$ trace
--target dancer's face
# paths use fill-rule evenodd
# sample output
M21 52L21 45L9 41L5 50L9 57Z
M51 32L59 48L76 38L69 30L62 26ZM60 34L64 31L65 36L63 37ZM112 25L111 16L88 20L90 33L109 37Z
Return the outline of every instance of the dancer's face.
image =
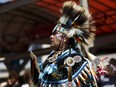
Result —
M62 33L58 32L59 31L54 31L54 32L50 37L51 42L51 46L56 46L56 47L60 46L61 41L63 36Z

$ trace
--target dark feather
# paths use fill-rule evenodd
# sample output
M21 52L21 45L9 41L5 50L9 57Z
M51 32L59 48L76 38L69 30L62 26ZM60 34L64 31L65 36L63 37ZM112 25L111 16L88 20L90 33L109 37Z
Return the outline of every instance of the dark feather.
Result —
M62 10L60 11L62 11L62 15L59 21L60 23L64 24L69 27L71 28L69 29L75 28L80 29L82 31L81 35L76 35L81 37L79 38L81 38L83 43L88 44L90 43L88 43L88 39L90 40L91 37L91 40L95 38L93 38L95 34L94 35L95 31L95 27L90 13L83 7L76 4L76 3L72 1L68 1L64 3L63 6Z

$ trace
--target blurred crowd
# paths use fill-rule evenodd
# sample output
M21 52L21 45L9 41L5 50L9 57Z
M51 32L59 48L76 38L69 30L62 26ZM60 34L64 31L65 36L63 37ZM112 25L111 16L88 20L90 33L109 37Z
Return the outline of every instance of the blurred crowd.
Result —
M0 84L0 87L31 87L29 86L31 79L31 77L30 70L25 70L25 72L23 76L19 76L15 71L10 72L8 79Z

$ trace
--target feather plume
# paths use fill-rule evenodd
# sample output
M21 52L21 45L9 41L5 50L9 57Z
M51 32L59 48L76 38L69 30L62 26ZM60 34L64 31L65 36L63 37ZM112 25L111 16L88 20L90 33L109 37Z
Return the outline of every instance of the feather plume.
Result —
M89 13L87 9L83 7L76 4L75 2L71 1L67 1L63 4L63 8L61 10L62 15L59 20L59 24L62 24L66 26L67 28L68 26L67 30L71 32L66 33L68 32L65 31L61 33L65 33L67 36L68 37L72 37L76 38L78 37L82 39L82 43L86 44L87 45L90 43L88 42L92 43L90 42L94 40L95 32L95 28L93 20L90 13Z

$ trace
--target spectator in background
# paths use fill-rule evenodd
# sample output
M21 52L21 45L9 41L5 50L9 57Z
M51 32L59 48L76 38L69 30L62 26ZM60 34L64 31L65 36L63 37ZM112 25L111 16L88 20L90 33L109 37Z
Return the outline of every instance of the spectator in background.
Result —
M32 81L31 75L31 71L29 70L25 70L25 72L23 78L24 82L21 87L34 87Z
M21 84L19 82L19 75L14 71L10 73L8 81L8 85L4 87L21 87Z
M111 58L108 65L106 65L104 69L107 73L102 75L100 75L100 78L98 84L99 82L99 87L116 87L116 59L115 58Z
M12 71L11 73L10 71L9 77L5 83L5 84L2 85L1 83L1 87L21 87L21 84L19 82L19 78L18 74L14 71Z
M115 58L111 58L108 65L104 68L107 72L107 75L116 76L116 59Z

